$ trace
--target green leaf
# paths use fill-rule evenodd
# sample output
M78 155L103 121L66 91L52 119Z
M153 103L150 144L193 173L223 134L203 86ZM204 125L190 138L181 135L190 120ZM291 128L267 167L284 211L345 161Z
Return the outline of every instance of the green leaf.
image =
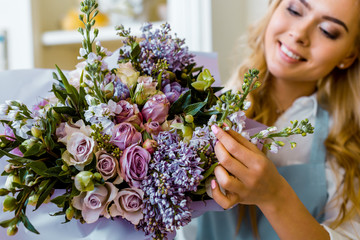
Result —
M213 164L212 164L210 168L204 172L206 173L203 174L203 178L204 177L202 181L206 179L208 177L213 173L215 168L218 164L218 162L217 162Z
M5 151L1 149L0 148L0 153L1 153L3 157L4 155L12 159L7 161L9 162L13 162L24 163L33 162L33 160L22 157L20 157L16 155L14 155Z
M26 166L31 169L36 173L42 176L46 175L45 174L44 172L48 169L46 165L44 165L46 164L40 161L34 161L30 163Z
M53 107L53 108L55 111L56 112L60 114L67 114L72 116L76 115L76 110L73 108L65 106L61 107Z
M188 106L184 109L184 113L191 115L193 115L193 116L197 114L206 104L206 102L197 102L199 103L195 103Z
M40 195L37 202L35 209L35 210L39 208L40 206L46 199L50 194L53 189L54 186L57 182L57 180L54 180L50 181L49 179L49 183L46 187L42 188L46 190L40 191Z
M139 54L140 54L141 50L141 49L138 43L135 42L132 47L133 48L131 52L130 51L130 55L131 59L136 59Z
M52 203L56 204L60 209L61 206L62 208L65 202L66 200L67 202L68 196L66 195L63 195L59 196L51 200Z
M188 91L184 93L172 104L170 109L169 112L171 114L177 114L182 112L184 108L191 104L191 90L188 90Z
M6 220L0 222L0 226L4 228L6 228L13 225L17 224L19 220L17 219L19 218L15 217L14 218Z
M192 194L198 195L202 195L206 193L206 188L198 188L196 192L192 192Z
M24 154L24 157L33 156L38 154L42 148L42 144L40 143L36 143L28 149Z
M44 171L44 174L47 176L56 177L60 176L59 175L62 171L61 167L59 166L55 167L48 168L48 169Z
M34 227L30 222L26 215L24 214L20 214L20 216L21 220L26 228L30 231L37 234L40 234Z

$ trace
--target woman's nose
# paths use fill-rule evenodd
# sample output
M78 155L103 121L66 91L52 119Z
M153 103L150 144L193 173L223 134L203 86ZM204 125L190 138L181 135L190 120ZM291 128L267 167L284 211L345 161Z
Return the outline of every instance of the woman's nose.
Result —
M305 47L310 46L311 42L311 38L310 38L313 25L308 21L302 21L297 24L293 25L292 29L289 32L290 37L294 40L295 43L300 44Z

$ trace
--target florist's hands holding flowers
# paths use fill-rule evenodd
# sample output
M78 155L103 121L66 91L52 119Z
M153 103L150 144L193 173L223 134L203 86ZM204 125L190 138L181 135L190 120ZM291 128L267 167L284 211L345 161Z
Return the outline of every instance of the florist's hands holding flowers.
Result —
M239 134L232 130L226 132L214 124L211 128L219 141L215 144L215 152L220 164L215 169L216 180L211 181L212 194L215 201L221 206L226 209L230 208L239 203L243 204L256 205L263 211L263 208L280 202L283 193L288 191L282 191L289 186L286 181L278 172L274 164L253 144ZM225 190L226 194L221 191L219 185Z

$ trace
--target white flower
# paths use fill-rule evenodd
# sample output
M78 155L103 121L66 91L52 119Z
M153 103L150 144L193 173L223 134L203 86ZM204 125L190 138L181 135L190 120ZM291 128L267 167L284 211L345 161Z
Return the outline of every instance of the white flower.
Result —
M276 153L274 154L278 153L278 151L280 147L280 146L273 142L272 142L270 146L270 152L272 153Z
M84 48L80 48L79 53L81 57L85 56L87 52L86 51Z

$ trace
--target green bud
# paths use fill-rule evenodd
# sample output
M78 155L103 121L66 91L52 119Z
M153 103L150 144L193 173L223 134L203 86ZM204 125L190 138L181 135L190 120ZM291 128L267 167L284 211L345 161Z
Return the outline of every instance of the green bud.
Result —
M290 142L291 148L292 149L296 147L296 142Z
M34 194L30 196L28 200L28 204L32 206L36 206L39 196L38 194Z
M66 218L69 220L71 220L74 216L75 211L74 210L72 206L71 205L68 209L67 207L66 214Z
M16 234L18 231L18 229L16 225L13 225L7 228L7 234L8 236L12 236Z
M185 121L188 123L193 123L194 119L195 118L191 115L186 115L185 117Z
M6 144L2 142L1 141L0 147L2 148L6 147Z
M276 141L276 143L277 145L282 147L283 145L284 147L285 143L281 141Z
M94 172L94 177L96 181L101 181L102 177L100 173L96 172L95 174Z
M94 188L94 184L93 180L94 176L92 172L88 171L80 171L75 177L75 182L74 180L75 186L78 190L83 192L86 191L92 191Z
M61 168L64 172L68 171L69 167L68 169L68 165L67 167L65 164L61 166Z
M13 166L12 168L13 164L10 163L8 164L4 167L4 171L7 173L11 173L13 170Z
M8 194L10 191L4 188L1 188L0 191L0 196L4 196Z
M34 126L31 128L31 132L34 137L39 138L42 136L42 131L38 128Z
M3 209L4 213L6 211L12 211L16 209L17 202L15 198L8 195L6 195L4 200L3 203Z

